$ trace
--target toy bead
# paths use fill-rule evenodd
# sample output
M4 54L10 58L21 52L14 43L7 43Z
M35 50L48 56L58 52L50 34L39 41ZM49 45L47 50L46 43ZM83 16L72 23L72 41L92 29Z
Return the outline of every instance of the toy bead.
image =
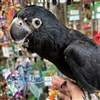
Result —
M55 97L55 95L53 93L50 97L49 95L49 100L53 100Z

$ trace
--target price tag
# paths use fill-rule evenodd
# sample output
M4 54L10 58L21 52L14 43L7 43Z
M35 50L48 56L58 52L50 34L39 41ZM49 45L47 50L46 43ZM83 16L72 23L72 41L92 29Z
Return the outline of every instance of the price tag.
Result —
M9 55L13 55L14 53L12 47L9 47Z
M52 86L52 84L49 80L48 82L45 82L45 86Z
M93 10L92 12L93 16L95 13Z
M44 78L45 84L44 82L45 86L52 86L52 83L51 82L53 78L52 76L45 76Z
M80 2L80 0L72 0L75 2Z
M94 15L92 15L92 19L95 19Z
M40 75L39 70L35 70L37 71L34 71L34 74L35 78L40 77Z
M3 56L5 57L9 57L9 51L8 47L2 47Z
M100 13L96 14L96 17L97 19L100 18Z
M71 15L75 15L79 14L79 10L71 10L70 13Z
M77 15L75 16L71 16L69 17L70 21L77 20L81 19L79 18L81 17Z
M39 74L39 70L36 70L35 72L34 70L34 74Z
M68 5L68 13L69 13L68 17L69 21L80 20L80 8L78 4L70 4L72 5Z
M97 10L97 12L100 12L100 7L98 7Z
M53 79L52 76L45 76L44 79L46 81L51 81Z

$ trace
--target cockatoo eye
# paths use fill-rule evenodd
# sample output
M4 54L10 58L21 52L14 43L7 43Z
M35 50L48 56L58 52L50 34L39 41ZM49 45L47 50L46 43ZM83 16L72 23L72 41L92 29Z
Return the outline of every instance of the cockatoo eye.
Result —
M32 24L35 29L37 29L41 26L42 22L39 18L35 18L32 20Z
M40 21L38 20L36 20L35 23L37 26L40 25Z
M24 18L24 20L26 23L28 19L26 18Z

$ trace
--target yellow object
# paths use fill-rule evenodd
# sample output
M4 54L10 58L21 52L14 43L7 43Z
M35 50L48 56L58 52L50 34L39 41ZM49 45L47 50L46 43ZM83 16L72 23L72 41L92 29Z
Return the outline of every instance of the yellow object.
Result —
M54 100L54 99L58 94L58 92L54 86L50 87L49 91L50 89L49 94L48 100Z

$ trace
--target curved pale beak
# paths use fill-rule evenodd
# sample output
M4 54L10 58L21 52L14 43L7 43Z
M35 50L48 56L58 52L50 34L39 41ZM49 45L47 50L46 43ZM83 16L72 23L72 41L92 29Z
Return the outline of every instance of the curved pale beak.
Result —
M19 41L23 39L30 33L31 33L31 29L29 27L23 20L16 17L12 22L10 28L10 33L13 40L18 41Z

